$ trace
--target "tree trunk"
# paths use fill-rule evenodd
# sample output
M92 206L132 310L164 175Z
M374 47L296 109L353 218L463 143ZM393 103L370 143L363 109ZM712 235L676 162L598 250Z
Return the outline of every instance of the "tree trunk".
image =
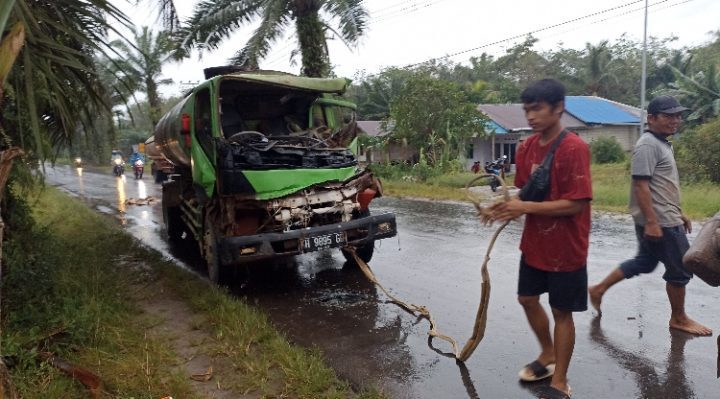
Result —
M324 77L328 75L330 71L329 59L325 47L325 32L319 16L319 4L314 1L306 1L299 0L295 1L296 27L302 58L302 75L312 77Z
M151 78L146 78L145 82L147 91L150 118L153 128L156 126L160 119L161 107L157 83Z

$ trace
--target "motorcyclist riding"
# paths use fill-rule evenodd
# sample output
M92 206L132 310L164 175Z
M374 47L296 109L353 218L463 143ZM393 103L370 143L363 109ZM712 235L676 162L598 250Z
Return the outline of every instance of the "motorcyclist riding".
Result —
M124 172L124 163L122 154L119 150L115 149L111 153L111 164L113 167L113 175L120 177Z
M137 179L142 179L144 168L145 158L144 160L144 155L138 152L133 152L129 159L130 164L132 165L136 180Z

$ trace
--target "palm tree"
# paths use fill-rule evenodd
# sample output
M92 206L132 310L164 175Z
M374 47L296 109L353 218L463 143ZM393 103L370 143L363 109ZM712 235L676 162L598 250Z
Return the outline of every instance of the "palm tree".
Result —
M90 123L92 113L90 105L103 105L101 87L94 72L93 53L97 51L104 52L109 50L108 43L104 39L109 31L113 29L108 20L116 20L127 25L128 21L119 10L104 0L33 0L16 0L9 11L7 23L14 26L21 23L26 33L24 46L8 75L6 91L7 97L0 114L0 124L12 142L20 144L41 160L52 154L51 148L69 142L79 122ZM32 140L27 140L26 132L30 132ZM3 2L3 8L9 3Z
M357 91L362 94L362 98L358 98L358 112L365 120L381 120L388 117L390 113L390 105L395 98L400 95L405 82L411 75L408 71L401 69L391 68L385 70L377 76L369 78L361 83Z
M589 93L594 96L606 96L608 91L608 81L615 78L611 70L611 66L613 62L612 55L608 46L608 40L603 40L596 47L587 42L586 47L587 54L586 59L587 64L586 73L586 88Z
M123 75L123 82L132 92L140 91L146 94L150 110L149 111L150 119L154 128L160 118L161 101L158 89L160 85L172 83L172 79L161 79L162 67L167 62L172 60L175 54L175 46L167 32L160 32L156 34L146 26L139 32L133 28L134 44L132 48L122 41L115 41L110 44L118 50L120 58L114 59L118 74Z
M194 48L201 50L215 49L237 29L259 19L261 23L244 46L231 61L238 65L244 65L251 68L257 68L260 60L264 58L270 50L271 45L281 39L286 29L293 23L297 35L303 75L314 77L327 76L331 71L326 39L330 33L341 39L349 47L356 45L359 38L364 32L368 15L360 0L206 0L196 5L193 16L180 28L178 34L183 49L188 52ZM337 22L337 30L331 27L332 20Z

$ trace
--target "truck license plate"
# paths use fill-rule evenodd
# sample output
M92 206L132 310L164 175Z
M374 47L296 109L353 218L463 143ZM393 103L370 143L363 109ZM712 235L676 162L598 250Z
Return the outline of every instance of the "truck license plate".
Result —
M314 236L305 237L303 240L303 252L309 252L342 246L346 243L346 237L344 231L339 233L332 233Z

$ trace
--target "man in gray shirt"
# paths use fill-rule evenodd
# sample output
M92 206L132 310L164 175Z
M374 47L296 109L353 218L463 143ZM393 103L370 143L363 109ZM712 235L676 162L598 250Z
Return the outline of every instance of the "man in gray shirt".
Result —
M685 287L692 277L691 273L684 268L682 259L689 246L686 234L691 232L691 222L682 212L680 205L679 177L673 154L672 145L666 138L676 133L681 122L683 112L688 109L681 106L674 97L660 95L649 103L647 111L648 130L638 140L633 150L631 167L632 181L630 211L633 217L639 246L637 255L632 259L625 261L598 284L588 288L592 306L600 313L602 297L609 288L622 280L653 271L660 261L664 264L666 270L663 277L666 281L666 290L671 306L670 327L697 335L712 335L712 330L689 318L685 311Z

